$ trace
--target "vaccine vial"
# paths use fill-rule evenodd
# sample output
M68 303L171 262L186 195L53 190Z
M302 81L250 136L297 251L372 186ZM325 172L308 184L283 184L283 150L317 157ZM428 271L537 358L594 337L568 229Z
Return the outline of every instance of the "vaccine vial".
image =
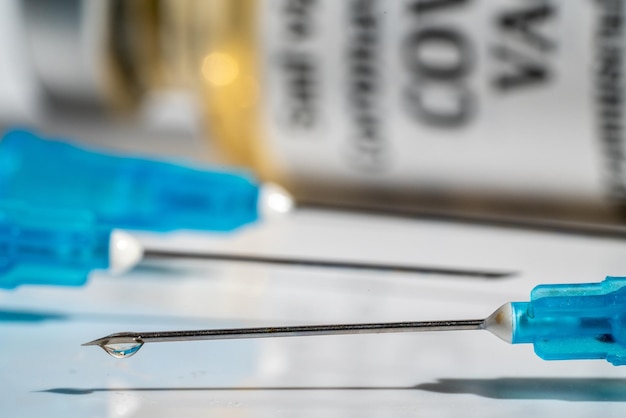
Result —
M612 222L621 222L626 193L625 141L623 124L625 3L618 0L154 0L148 9L153 23L155 46L145 50L159 50L161 64L153 80L194 90L198 95L205 117L208 138L222 161L249 168L262 178L285 185L299 200L379 207Z
M284 184L301 199L388 206L457 209L580 217L620 217L618 208L625 200L623 109L624 82L623 63L625 5L622 1L522 0L217 0L194 2L206 11L193 14L199 46L200 87L206 106L209 135L234 163L251 167L263 177Z

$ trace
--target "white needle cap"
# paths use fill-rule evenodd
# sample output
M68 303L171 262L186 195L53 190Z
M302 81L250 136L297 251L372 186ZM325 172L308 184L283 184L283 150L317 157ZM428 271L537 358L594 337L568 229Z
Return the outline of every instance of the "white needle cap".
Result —
M259 196L258 209L260 214L263 219L274 219L291 212L294 207L294 201L291 195L282 187L276 184L270 183L266 183L261 188Z
M114 230L110 239L110 251L109 255L110 261L110 266L109 271L114 274L122 274L131 269L135 266L142 260L144 251L143 247L139 242L139 241L126 232L118 230Z

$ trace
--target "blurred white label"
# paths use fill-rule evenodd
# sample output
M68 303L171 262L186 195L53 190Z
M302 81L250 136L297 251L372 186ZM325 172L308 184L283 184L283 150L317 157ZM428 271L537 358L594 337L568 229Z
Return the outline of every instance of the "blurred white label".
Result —
M34 121L40 116L41 108L41 92L34 73L25 41L25 32L22 24L19 0L5 0L0 3L0 124L29 123Z
M446 191L478 191L522 195L529 194L595 200L608 198L626 200L623 134L623 76L624 2L616 0L264 0L261 14L264 102L264 123L271 151L283 169L297 180L312 178L351 184L418 189L433 188Z

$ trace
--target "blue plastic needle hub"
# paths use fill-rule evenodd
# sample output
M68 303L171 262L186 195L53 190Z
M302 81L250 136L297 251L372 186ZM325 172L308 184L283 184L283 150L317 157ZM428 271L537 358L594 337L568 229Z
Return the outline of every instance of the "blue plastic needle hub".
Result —
M28 131L13 131L6 134L0 144L0 198L21 201L33 206L75 210L87 210L93 212L99 222L115 228L160 231L183 229L219 231L231 231L243 225L255 222L258 218L259 187L251 177L240 173L209 171L176 164L142 158L132 158L105 154L77 147L68 143L43 139Z
M10 289L23 284L35 284L79 286L85 283L90 272L95 269L108 269L110 261L110 243L111 229L96 225L93 216L89 212L36 210L13 202L0 202L0 288Z
M575 284L541 285L532 290L530 302L512 302L513 316L513 343L532 343L537 356L547 360L592 359L605 359L614 365L626 365L626 277L608 277L601 283Z

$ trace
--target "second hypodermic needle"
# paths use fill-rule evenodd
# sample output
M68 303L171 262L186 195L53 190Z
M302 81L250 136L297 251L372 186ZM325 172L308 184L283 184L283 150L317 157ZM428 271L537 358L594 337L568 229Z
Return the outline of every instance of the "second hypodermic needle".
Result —
M509 276L509 272L469 270L435 267L290 258L264 255L255 256L218 253L197 253L144 249L140 242L131 235L121 230L113 230L100 224L90 212L38 209L16 202L0 202L0 288L10 289L25 284L35 284L77 286L85 284L91 271L100 270L121 273L130 269L145 259L197 259L260 263L278 265L291 265L324 268L339 268L410 273L422 273L485 278L499 278Z

